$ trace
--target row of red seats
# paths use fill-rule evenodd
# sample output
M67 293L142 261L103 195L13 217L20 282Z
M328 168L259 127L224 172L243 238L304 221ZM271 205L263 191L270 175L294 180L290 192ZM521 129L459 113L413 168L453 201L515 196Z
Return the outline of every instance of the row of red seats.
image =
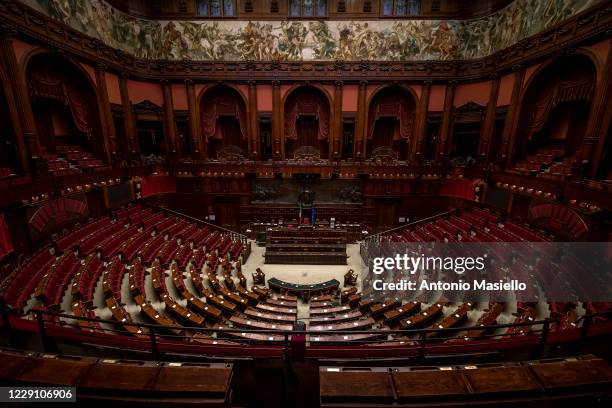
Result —
M10 281L3 291L2 296L3 301L19 311L21 311L26 304L30 296L37 284L48 269L55 260L55 259L46 248L33 255L14 277Z
M100 229L104 227L105 225L110 224L110 218L104 216L104 218L96 220L74 229L69 233L60 238L56 243L57 249L60 251L64 251L65 249L74 247L76 244L90 235L94 234Z
M87 257L84 263L75 277L75 281L73 283L72 294L75 299L79 299L88 304L91 304L95 287L102 271L103 265L99 258L93 254Z
M99 230L94 234L93 233L90 237L78 244L79 253L86 255L92 252L99 246L105 243L105 241L112 239L114 235L119 233L124 228L121 222L115 222Z
M143 266L139 261L134 261L129 271L129 275L130 291L133 295L144 295L145 293L144 284L145 286L145 270Z
M112 295L115 299L120 300L121 298L121 290L122 280L125 269L123 264L118 257L114 257L104 270L103 275L104 284L103 287L109 289L105 291L105 295Z
M157 254L159 260L161 264L165 266L169 265L178 249L178 245L176 239L169 239L159 250Z
M59 224L70 219L72 213L73 214L80 216L86 215L87 208L86 201L68 198L51 199L41 206L31 218L30 222L37 230L42 231L49 222L53 222Z
M49 308L55 309L59 308L66 288L70 281L77 271L80 263L72 251L63 255L60 260L54 263L48 271L46 275L49 279L44 279L40 281L39 286L36 291L39 295L39 299Z
M176 254L175 259L179 268L179 269L184 270L193 252L191 248L189 243L183 243L181 247Z
M125 243L131 239L140 235L136 226L132 226L121 231L114 234L111 238L107 240L99 246L100 252L100 256L104 259L110 257L114 254L117 253L122 244Z

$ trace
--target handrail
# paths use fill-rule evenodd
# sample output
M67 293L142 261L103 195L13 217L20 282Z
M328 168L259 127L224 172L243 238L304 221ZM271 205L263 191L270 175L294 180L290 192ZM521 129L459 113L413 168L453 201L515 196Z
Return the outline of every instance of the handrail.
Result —
M150 351L153 359L159 360L159 346L170 345L163 340L184 341L191 336L182 333L217 333L217 339L220 333L248 333L273 335L281 338L268 344L255 345L251 344L249 350L275 350L283 352L286 358L295 345L292 343L294 335L303 335L304 341L312 342L309 347L327 344L318 342L318 338L328 335L334 336L368 334L381 335L401 335L392 341L385 339L376 340L372 339L354 340L341 346L349 350L360 350L356 347L365 344L372 346L379 344L397 343L398 348L413 347L418 353L418 358L421 362L427 355L428 346L447 348L454 345L446 342L438 342L438 340L489 340L506 336L505 333L493 333L498 329L516 327L533 326L531 339L537 340L536 350L541 354L545 353L551 331L551 326L561 323L560 319L552 319L486 326L488 333L475 336L459 335L452 337L445 337L447 333L462 332L478 328L462 327L435 328L396 330L343 330L324 332L318 331L274 330L239 328L229 328L219 329L202 327L170 325L166 326L146 323L124 322L78 316L41 310L31 310L35 316L39 334L45 351L55 350L54 335L48 335L46 330L58 325L68 324L60 319L94 322L110 325L112 328L99 327L100 334L106 334L120 332L115 326L133 326L146 329L142 334L150 345ZM581 344L586 338L594 318L606 315L612 315L612 312L600 312L583 316L584 322L575 341ZM10 344L18 345L15 333L11 327L8 308L0 301L0 314L3 326L7 331ZM259 344L261 340L245 337L237 346L244 346L244 341ZM197 342L185 342L185 348L198 346ZM44 316L54 316L56 320L46 320ZM213 343L222 354L224 348ZM435 337L427 335L430 333L438 333ZM517 339L512 333L507 336ZM229 348L232 353L237 350ZM87 336L92 334L86 331ZM234 345L230 338L230 343Z
M211 332L246 333L267 334L288 335L303 334L307 335L344 334L385 334L389 335L400 334L404 336L427 333L433 333L463 331L467 331L473 329L478 329L478 327L465 327L463 326L444 328L405 329L397 330L341 330L326 332L306 330L302 331L290 330L276 330L237 328L226 328L222 330L211 328L194 326L174 325L161 325L148 323L126 322L96 318L91 318L41 310L36 309L31 311L36 315L45 315L74 320L102 323L113 325L132 326L157 329L197 331L200 332ZM545 319L523 322L492 325L484 327L486 330L491 331L504 328L557 324L562 321L559 319ZM590 319L612 314L612 312L600 312L588 315Z
M142 204L149 207L154 208L160 211L165 211L181 217L186 218L192 221L212 227L212 228L220 230L230 234L235 235L242 239L249 239L246 235L211 223L189 215L183 213L178 211L144 202Z
M414 221L403 225L368 236L364 241L369 241L385 235L387 235L399 230L417 225L426 222L448 215L455 213L457 209L452 209L447 211L431 216Z

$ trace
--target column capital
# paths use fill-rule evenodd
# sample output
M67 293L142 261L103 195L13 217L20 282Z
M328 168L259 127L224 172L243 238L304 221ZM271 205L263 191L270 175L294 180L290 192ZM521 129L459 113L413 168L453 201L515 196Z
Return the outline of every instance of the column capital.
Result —
M194 81L191 79L188 78L184 80L185 85L189 87L193 86L194 85Z
M428 87L432 85L433 82L430 80L425 80L424 82L423 80L423 85Z
M359 82L359 86L362 87L366 87L368 85L368 81L366 80L360 80Z
M334 81L334 84L336 88L342 88L344 84L344 81L339 80L335 80L337 81Z
M248 83L246 84L250 87L248 88L252 88L256 87L257 83L255 80L250 80L246 82Z
M272 82L272 86L275 88L279 88L281 83L281 82L277 80L273 80Z
M96 66L96 70L98 71L105 72L107 69L107 65L103 63L97 63Z

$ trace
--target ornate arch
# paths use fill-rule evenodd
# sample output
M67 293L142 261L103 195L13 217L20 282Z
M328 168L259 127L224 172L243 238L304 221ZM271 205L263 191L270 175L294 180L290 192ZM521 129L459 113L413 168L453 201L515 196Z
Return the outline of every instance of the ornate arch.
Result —
M296 85L290 88L285 94L282 100L283 111L282 119L285 140L297 140L297 136L296 123L299 116L304 114L313 115L317 117L319 121L319 129L318 140L330 140L330 123L332 115L332 99L326 90L319 86L310 84L304 85ZM299 100L295 96L302 92L307 92L309 89L314 91L310 98Z
M389 84L378 87L369 97L367 101L366 118L365 122L367 127L365 140L371 140L373 136L376 120L384 116L395 116L399 118L399 122L392 140L411 139L418 114L418 105L419 99L414 90L409 87L396 84ZM399 103L385 100L385 93L395 91L399 92L407 98Z
M247 104L247 100L243 93L236 87L226 84L216 84L204 88L200 92L196 100L196 105L200 108L199 113L202 123L202 134L205 139L221 139L217 123L217 119L223 115L231 116L235 115L238 120L243 140L248 138ZM231 90L227 95L219 95L224 89ZM209 109L202 109L205 103ZM210 101L206 98L211 95Z

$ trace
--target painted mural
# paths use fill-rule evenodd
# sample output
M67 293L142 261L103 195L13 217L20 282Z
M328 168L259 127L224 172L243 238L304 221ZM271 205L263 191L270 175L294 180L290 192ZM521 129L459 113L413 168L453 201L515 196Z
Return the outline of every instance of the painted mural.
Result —
M218 20L176 21L152 21L135 18L117 10L102 0L21 0L25 3L48 15L109 45L142 58L178 60L185 59L206 61L211 60L256 60L261 61L344 60L348 61L369 60L404 61L470 59L487 56L554 25L597 3L602 0L516 0L501 10L487 17L470 20L429 20L415 19L360 21L307 20L293 21L222 21Z

